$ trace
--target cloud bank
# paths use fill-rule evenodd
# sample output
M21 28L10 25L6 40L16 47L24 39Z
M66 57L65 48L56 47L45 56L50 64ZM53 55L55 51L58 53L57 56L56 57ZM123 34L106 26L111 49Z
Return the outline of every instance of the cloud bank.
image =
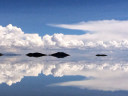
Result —
M88 33L80 37L84 37L81 39L90 40L99 40L106 41L115 40L119 41L125 39L127 39L128 37L128 27L127 29L128 24L128 20L121 21L119 20L102 20L98 21L94 21L82 22L75 24L60 24L58 25L54 24L52 25L51 23L51 26L64 28L68 29L77 30L81 30L86 32Z
M19 28L10 24L5 27L1 26L0 27L0 37L1 35L0 42L0 48L3 49L35 49L50 48L48 49L65 48L74 48L81 49L93 48L98 49L102 48L105 49L120 48L127 49L128 47L128 32L127 25L128 27L128 22L127 20L123 21L117 20L102 20L98 21L94 21L82 22L75 24L61 24L57 25L53 24L50 26L58 27L75 30L80 30L85 31L85 34L81 35L65 35L61 33L56 33L52 35L39 36L38 34L31 34L25 33Z
M15 26L13 26L10 24L5 27L1 26L0 27L0 37L1 35L0 42L0 48L3 49L1 48L5 49L9 48L16 49L27 49L42 48L65 48L80 47L84 45L82 41L76 40L72 40L72 39L68 41L69 40L65 39L65 35L63 34L55 34L51 36L50 35L46 35L42 37L37 34L29 34L25 33L21 30L22 29Z

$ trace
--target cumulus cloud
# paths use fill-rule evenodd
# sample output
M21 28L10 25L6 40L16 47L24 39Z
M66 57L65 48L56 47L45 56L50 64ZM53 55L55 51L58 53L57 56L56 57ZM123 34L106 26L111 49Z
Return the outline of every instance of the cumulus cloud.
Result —
M0 42L0 47L4 49L12 49L10 48L15 49L27 49L42 48L65 48L80 47L84 45L82 41L76 40L69 39L71 40L69 40L65 39L65 35L63 34L57 34L57 33L51 36L50 35L46 35L42 37L37 34L29 34L25 33L21 30L22 29L15 26L13 26L10 24L5 27L1 26L0 27L0 37L1 35Z
M26 47L30 48L34 46L41 46L43 43L41 37L37 34L25 34L21 29L16 27L17 26L13 26L10 24L5 27L0 26L0 37L1 35L0 42L0 47L7 48L14 48L18 47L16 48L21 48L23 47L28 48Z
M47 48L51 49L62 48L76 48L81 49L93 48L97 49L101 48L105 49L118 48L124 48L124 49L128 48L128 32L127 25L128 27L128 22L127 20L123 21L115 20L102 20L98 21L93 21L83 22L75 24L68 24L50 25L52 26L70 29L86 31L85 34L81 35L65 35L61 33L56 33L52 35L48 35L40 36L37 34L31 34L25 33L19 28L10 24L5 27L1 26L0 27L0 37L1 35L0 42L0 48L8 51L12 49L14 50L21 49L40 49Z

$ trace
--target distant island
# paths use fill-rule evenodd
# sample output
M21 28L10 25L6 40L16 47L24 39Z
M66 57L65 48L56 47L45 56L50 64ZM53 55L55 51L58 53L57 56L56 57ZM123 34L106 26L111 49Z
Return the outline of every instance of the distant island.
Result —
M96 56L108 56L105 54L96 54Z
M37 57L48 56L45 54L41 54L43 53L34 52L36 53L30 53L26 54L27 56L32 57Z
M63 58L71 55L68 54L63 52L59 52L49 55L52 56L59 58Z
M52 54L49 55L40 53L38 52L34 52L36 53L30 53L26 54L27 56L32 57L36 57L49 56L53 56L59 58L63 58L71 55L68 54L63 52L59 52Z
M1 54L0 52L0 56L3 56L2 52Z

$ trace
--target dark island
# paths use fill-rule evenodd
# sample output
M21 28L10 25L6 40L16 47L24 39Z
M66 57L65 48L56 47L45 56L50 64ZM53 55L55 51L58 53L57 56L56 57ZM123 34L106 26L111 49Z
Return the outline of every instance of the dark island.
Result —
M105 54L96 54L96 56L108 56Z
M32 57L37 57L48 56L45 54L41 54L43 53L34 52L36 53L30 53L26 54L27 56Z
M2 52L1 54L0 52L0 56L3 56Z
M69 56L70 56L70 55L63 52L59 52L49 55L52 56L59 58L63 58Z

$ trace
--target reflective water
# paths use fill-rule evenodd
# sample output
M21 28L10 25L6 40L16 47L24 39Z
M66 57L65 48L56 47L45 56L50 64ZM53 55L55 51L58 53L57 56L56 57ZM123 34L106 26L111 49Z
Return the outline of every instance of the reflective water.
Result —
M95 56L96 52L90 52L90 54L86 52L81 52L75 53L77 54L70 52L71 56L64 58L57 58L49 56L37 58L31 57L33 58L30 58L22 54L20 55L7 55L0 57L0 96L54 96L127 96L128 92L128 52L126 51L117 52L107 51L108 52L104 52L109 56L105 57L97 57Z

